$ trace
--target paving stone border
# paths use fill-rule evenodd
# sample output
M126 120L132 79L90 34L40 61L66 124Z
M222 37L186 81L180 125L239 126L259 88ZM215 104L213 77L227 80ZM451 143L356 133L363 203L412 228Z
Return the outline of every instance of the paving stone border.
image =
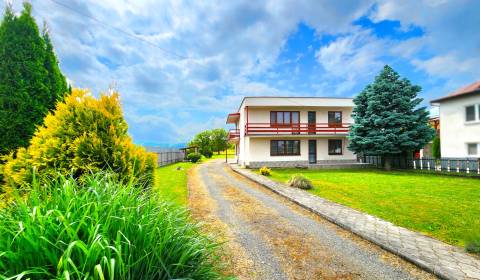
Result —
M376 217L330 201L311 194L305 191L289 187L234 164L230 164L232 170L264 186L272 191L342 227L413 263L443 279L480 279L480 259L463 252L460 248L447 244L435 239L413 231L398 226Z

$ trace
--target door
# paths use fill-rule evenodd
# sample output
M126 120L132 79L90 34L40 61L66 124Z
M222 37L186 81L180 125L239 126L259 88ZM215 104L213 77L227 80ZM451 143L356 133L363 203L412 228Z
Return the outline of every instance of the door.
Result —
M309 111L308 114L308 134L316 134L316 112L314 111Z
M312 164L316 164L317 162L317 141L315 140L309 140L308 143L308 147L309 163Z

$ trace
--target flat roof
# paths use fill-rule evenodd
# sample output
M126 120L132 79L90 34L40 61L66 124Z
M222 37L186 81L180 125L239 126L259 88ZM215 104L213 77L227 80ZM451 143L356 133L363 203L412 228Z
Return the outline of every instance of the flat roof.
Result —
M243 98L241 103L237 111L238 112L243 105L247 106L258 107L286 107L291 106L314 107L354 107L353 98L335 97L286 97L264 96L247 96Z
M435 103L439 103L455 98L462 97L473 94L478 93L480 93L480 81L477 81L473 83L464 87L460 88L446 96L430 101L431 104Z

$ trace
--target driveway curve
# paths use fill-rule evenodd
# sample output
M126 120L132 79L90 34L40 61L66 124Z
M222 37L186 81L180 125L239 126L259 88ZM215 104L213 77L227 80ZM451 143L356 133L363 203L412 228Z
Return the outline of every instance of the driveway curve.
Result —
M189 175L189 187L190 205L194 217L210 225L212 230L225 237L227 254L232 255L231 272L241 279L435 279L435 277L398 257L311 213L251 181L231 171L228 165L219 160L212 160L197 166Z

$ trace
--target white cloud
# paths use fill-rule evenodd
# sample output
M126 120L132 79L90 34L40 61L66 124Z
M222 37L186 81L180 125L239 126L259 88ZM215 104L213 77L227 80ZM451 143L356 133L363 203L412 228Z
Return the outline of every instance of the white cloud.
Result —
M386 46L386 42L376 38L366 31L359 30L351 34L339 38L327 45L320 48L316 53L316 57L318 61L328 73L338 76L346 77L346 79L352 79L360 75L370 75L378 71L383 64L380 60Z
M444 0L410 0L406 1L380 1L375 11L370 16L375 21L388 20L399 20L404 28L414 25L422 28L425 33L422 38L409 40L396 49L404 52L404 56L410 57L414 65L431 75L451 79L460 79L466 82L476 79L480 76L480 68L471 66L478 63L478 58L480 54L480 36L475 35L480 24L480 6L477 0L468 0L448 1ZM414 57L421 52L428 53L428 56L421 58Z
M415 24L425 29L425 36L403 42L393 42L376 38L371 31L355 26L352 22L370 11L374 1L285 0L251 1L163 1L147 0L139 1L117 0L95 1L66 0L61 2L77 11L107 23L111 28L47 0L31 0L38 23L47 20L62 69L76 86L92 88L94 92L107 89L112 82L116 83L120 91L126 117L130 123L130 130L136 141L161 142L187 141L195 130L223 124L225 113L235 110L244 95L352 95L352 90L372 77L387 60L383 56L394 54L406 58L420 70L439 77L451 75L472 75L480 70L471 69L471 63L464 62L470 57L478 57L479 37L474 35L480 21L478 7L474 2L427 1L421 4L414 1L378 1L377 9L369 15L376 21L387 19L400 20L404 29ZM271 71L291 34L296 31L300 22L314 28L319 38L324 35L337 36L332 42L319 48L316 53L317 61L324 69L313 87L317 92L303 92ZM120 29L157 45L157 47L126 35L115 29ZM251 79L256 75L265 75L275 83ZM426 50L433 52L433 56L419 58L416 54ZM190 58L182 59L171 52ZM292 65L298 62L292 57ZM20 1L15 1L17 10ZM467 4L474 7L461 7Z

